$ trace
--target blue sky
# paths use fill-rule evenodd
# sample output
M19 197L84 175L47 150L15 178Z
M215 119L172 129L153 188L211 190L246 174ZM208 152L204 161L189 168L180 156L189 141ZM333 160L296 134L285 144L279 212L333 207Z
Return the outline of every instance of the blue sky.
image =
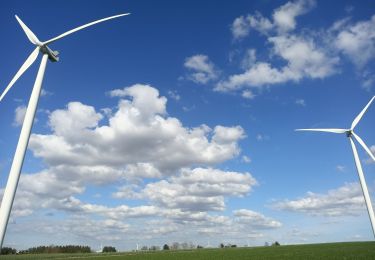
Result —
M134 249L136 245L161 245L174 242L190 242L203 245L225 243L259 245L278 240L281 244L338 241L371 240L373 236L361 193L349 143L344 136L293 132L297 128L322 127L346 128L375 93L375 5L370 1L342 1L338 4L331 1L263 1L177 1L51 1L9 1L1 3L0 16L3 44L0 53L1 84L4 88L33 49L14 17L16 13L41 40L46 40L78 26L105 17L129 11L131 15L99 24L53 43L49 47L60 52L60 63L48 63L43 88L14 206L4 245L20 249L43 244L86 244L96 249L100 244L113 245L122 250ZM5 186L24 113L38 67L37 61L17 82L0 105L1 128L0 133L0 187ZM369 146L375 151L375 109L373 105L355 130ZM359 149L370 193L375 191L375 166L363 150Z

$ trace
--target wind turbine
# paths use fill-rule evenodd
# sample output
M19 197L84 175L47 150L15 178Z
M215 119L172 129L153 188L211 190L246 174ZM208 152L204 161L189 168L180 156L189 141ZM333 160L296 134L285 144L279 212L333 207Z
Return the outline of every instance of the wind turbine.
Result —
M374 236L375 236L375 218L373 209L371 201L366 183L361 164L355 144L352 137L361 145L371 158L375 161L375 157L367 146L364 142L358 135L354 133L354 129L364 115L368 108L375 98L374 95L372 98L364 108L357 116L353 121L351 125L350 129L338 129L334 128L328 129L322 128L324 129L296 129L296 131L307 131L326 132L340 134L346 134L350 141L352 149L357 170L363 194L366 204L368 213L371 223Z
M51 50L48 45L62 38L75 32L98 23L124 16L129 15L129 13L124 13L94 21L76 28L68 31L56 37L42 43L33 32L27 27L17 15L15 16L30 42L36 46L33 52L29 56L0 96L0 102L6 94L24 72L34 63L40 51L43 55L36 79L33 88L26 112L19 139L8 179L2 200L0 211L0 249L2 246L9 218L17 187L23 162L29 139L39 98L41 91L41 87L48 58L51 62L57 62L59 59L57 51Z

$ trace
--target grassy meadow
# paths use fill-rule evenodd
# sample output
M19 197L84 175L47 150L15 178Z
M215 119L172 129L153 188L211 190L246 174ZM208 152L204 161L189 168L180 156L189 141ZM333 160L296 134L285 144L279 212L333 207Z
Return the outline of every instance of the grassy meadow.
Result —
M307 245L293 245L274 247L259 247L237 248L187 250L147 252L132 252L105 254L99 254L95 253L89 254L61 254L25 255L1 256L0 259L14 259L18 260L27 259L94 259L106 260L108 259L151 260L174 260L172 259L215 260L226 259L230 260L253 259L290 259L288 260L298 259L375 259L375 242L348 242L344 243L311 244Z

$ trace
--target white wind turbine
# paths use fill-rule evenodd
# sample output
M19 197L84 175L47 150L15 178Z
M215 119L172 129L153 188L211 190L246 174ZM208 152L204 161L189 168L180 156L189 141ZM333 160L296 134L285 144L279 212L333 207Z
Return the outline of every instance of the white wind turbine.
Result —
M359 178L367 208L368 213L371 223L374 236L375 236L375 218L373 209L371 201L366 183L361 164L355 144L352 137L361 145L371 158L375 161L375 157L371 151L360 137L354 133L354 129L364 115L368 108L375 98L374 95L369 102L353 121L351 125L350 129L324 129L326 128L320 129L296 129L296 131L308 131L325 132L341 134L346 134L350 141L352 149L357 170Z
M50 44L62 38L75 32L98 23L123 16L130 14L126 13L105 18L89 23L68 31L56 37L42 43L33 32L24 24L18 16L15 16L31 43L37 46L21 67L0 96L0 102L6 94L19 78L34 62L37 58L40 51L43 55L36 79L33 88L24 119L19 139L8 179L2 200L0 211L0 248L2 247L3 241L16 191L24 158L30 135L39 98L41 92L41 88L47 61L47 57L51 62L56 62L59 60L57 51L53 51L47 46Z

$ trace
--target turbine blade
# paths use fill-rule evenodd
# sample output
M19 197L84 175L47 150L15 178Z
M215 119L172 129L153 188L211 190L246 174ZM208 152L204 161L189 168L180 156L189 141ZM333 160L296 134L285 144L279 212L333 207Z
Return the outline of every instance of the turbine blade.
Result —
M375 157L371 151L360 137L353 132L354 133L352 133L355 138L368 154L375 162Z
M34 33L27 27L17 15L15 15L16 18L18 22L21 26L26 35L32 44L33 43L35 45L41 46L42 44Z
M363 115L364 115L368 108L375 98L375 96L372 97L372 98L364 108L353 121L351 127L352 131L361 119Z
M352 137L349 137L350 142L351 144L355 162L362 190L363 194L366 204L368 213L372 227L373 232L375 235L375 217L374 212L371 201L371 197L370 197L365 179L362 168L361 164L356 147Z
M124 13L126 14L121 14L105 18L98 20L95 21L81 26L66 32L60 35L45 42L42 43L45 45L46 45L62 38L68 35L80 30L98 23L103 22L108 20L117 18L123 16L129 15L131 13Z
M37 47L31 54L24 63L21 67L8 85L3 92L0 97L0 102L9 90L23 73L33 64L37 57L39 52L39 47Z
M295 129L295 131L308 131L321 132L338 133L338 134L345 133L349 130L345 129L327 129L329 128L325 129L325 128L323 129Z

